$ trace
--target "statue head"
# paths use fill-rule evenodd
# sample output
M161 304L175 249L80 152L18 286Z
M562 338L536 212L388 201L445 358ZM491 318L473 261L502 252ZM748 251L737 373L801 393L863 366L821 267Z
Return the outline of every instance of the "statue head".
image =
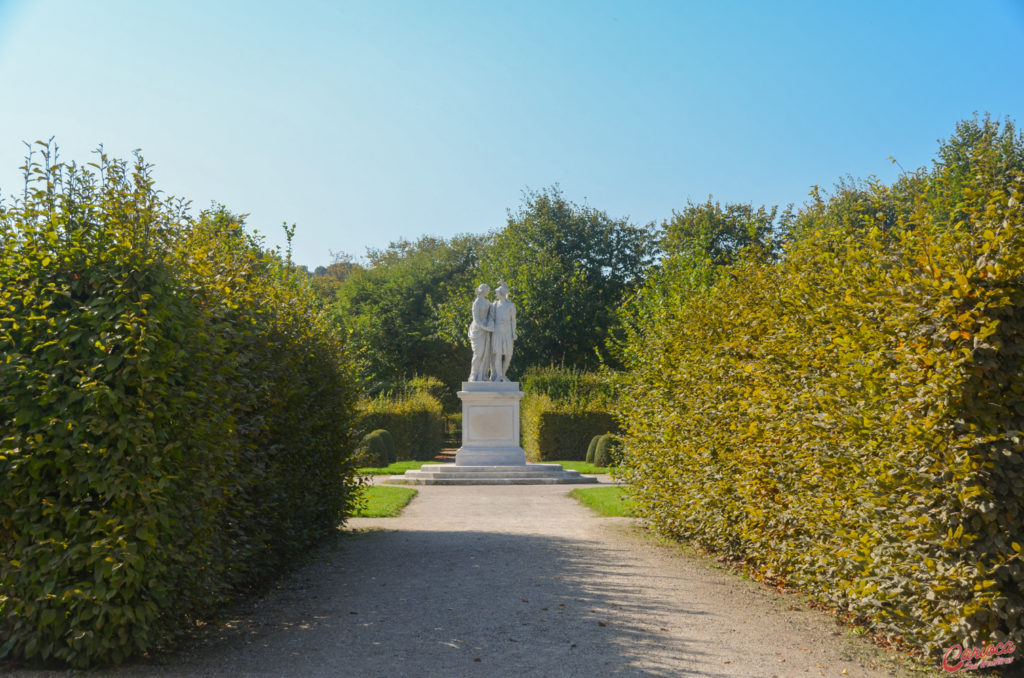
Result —
M482 283L476 288L476 292L478 296L486 296L490 291L490 287L486 283Z
M496 291L497 295L502 299L507 299L509 293L509 289L507 285L502 281Z

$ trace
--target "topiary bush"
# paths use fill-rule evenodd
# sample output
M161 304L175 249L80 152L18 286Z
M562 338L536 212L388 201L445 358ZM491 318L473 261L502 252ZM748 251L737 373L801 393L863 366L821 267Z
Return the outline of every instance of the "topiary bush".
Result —
M631 484L639 515L664 533L745 561L760 577L804 588L882 633L935 654L957 642L973 647L1009 640L1024 642L1024 569L1020 555L1024 521L1024 284L1024 140L1012 126L987 120L962 123L932 168L904 176L892 186L841 184L830 199L819 195L798 215L778 261L747 252L732 267L716 269L688 254L667 260L628 314L621 355L627 366L616 409L627 430L620 475Z
M595 435L591 440L588 447L585 459L586 463L593 463L594 459L595 452L599 441L603 435Z
M393 438L386 429L378 429L366 435L362 440L360 447L364 456L363 464L373 467L385 467L396 460Z
M619 437L613 434L605 434L599 438L594 451L593 460L593 464L598 467L607 467L615 465L617 454L621 446L621 441Z
M239 221L222 210L191 219L178 202L160 197L140 156L134 165L99 157L97 174L58 162L53 147L43 146L43 162L27 161L28 189L17 203L0 205L0 639L0 659L58 661L77 667L116 662L168 643L227 598L273 574L338 525L351 504L356 483L350 435L354 397L342 342L290 267L245 234Z

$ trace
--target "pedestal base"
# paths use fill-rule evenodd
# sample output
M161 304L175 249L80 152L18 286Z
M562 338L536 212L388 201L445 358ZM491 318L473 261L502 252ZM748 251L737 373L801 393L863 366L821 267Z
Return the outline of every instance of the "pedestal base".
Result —
M526 464L526 458L525 451L518 447L501 449L475 449L463 447L456 452L456 466L522 466Z
M519 404L523 395L517 382L463 382L463 389L457 393L463 404L462 413L462 446L456 453L456 466L526 466L526 455L519 443Z

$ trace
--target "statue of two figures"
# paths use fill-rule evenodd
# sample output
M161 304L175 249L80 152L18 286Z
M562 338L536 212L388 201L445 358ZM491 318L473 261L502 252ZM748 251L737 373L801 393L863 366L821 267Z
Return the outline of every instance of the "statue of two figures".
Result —
M516 328L516 307L508 298L509 288L502 282L496 290L497 300L492 302L487 299L491 288L485 284L479 285L476 290L476 297L472 306L472 319L468 333L472 348L473 354L469 381L508 381L506 375L513 350L513 343L517 339Z

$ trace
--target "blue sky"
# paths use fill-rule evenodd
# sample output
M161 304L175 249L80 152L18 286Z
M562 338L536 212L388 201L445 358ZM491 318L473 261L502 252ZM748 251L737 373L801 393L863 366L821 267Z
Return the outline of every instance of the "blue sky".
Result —
M930 163L940 139L976 110L1024 122L1024 0L842 2L754 1L662 2L309 1L281 2L238 1L0 0L0 192L20 191L23 142L55 136L66 158L85 162L100 142L113 155L126 157L137 147L154 166L158 188L191 199L196 210L216 201L244 213L272 246L284 243L281 221L297 224L294 259L311 267L330 262L330 251L358 254L400 238L486 232L503 226L507 210L519 206L523 190L559 184L567 198L640 223L663 220L692 199L800 205L815 183L827 188L843 176L895 178L891 155L908 169Z

